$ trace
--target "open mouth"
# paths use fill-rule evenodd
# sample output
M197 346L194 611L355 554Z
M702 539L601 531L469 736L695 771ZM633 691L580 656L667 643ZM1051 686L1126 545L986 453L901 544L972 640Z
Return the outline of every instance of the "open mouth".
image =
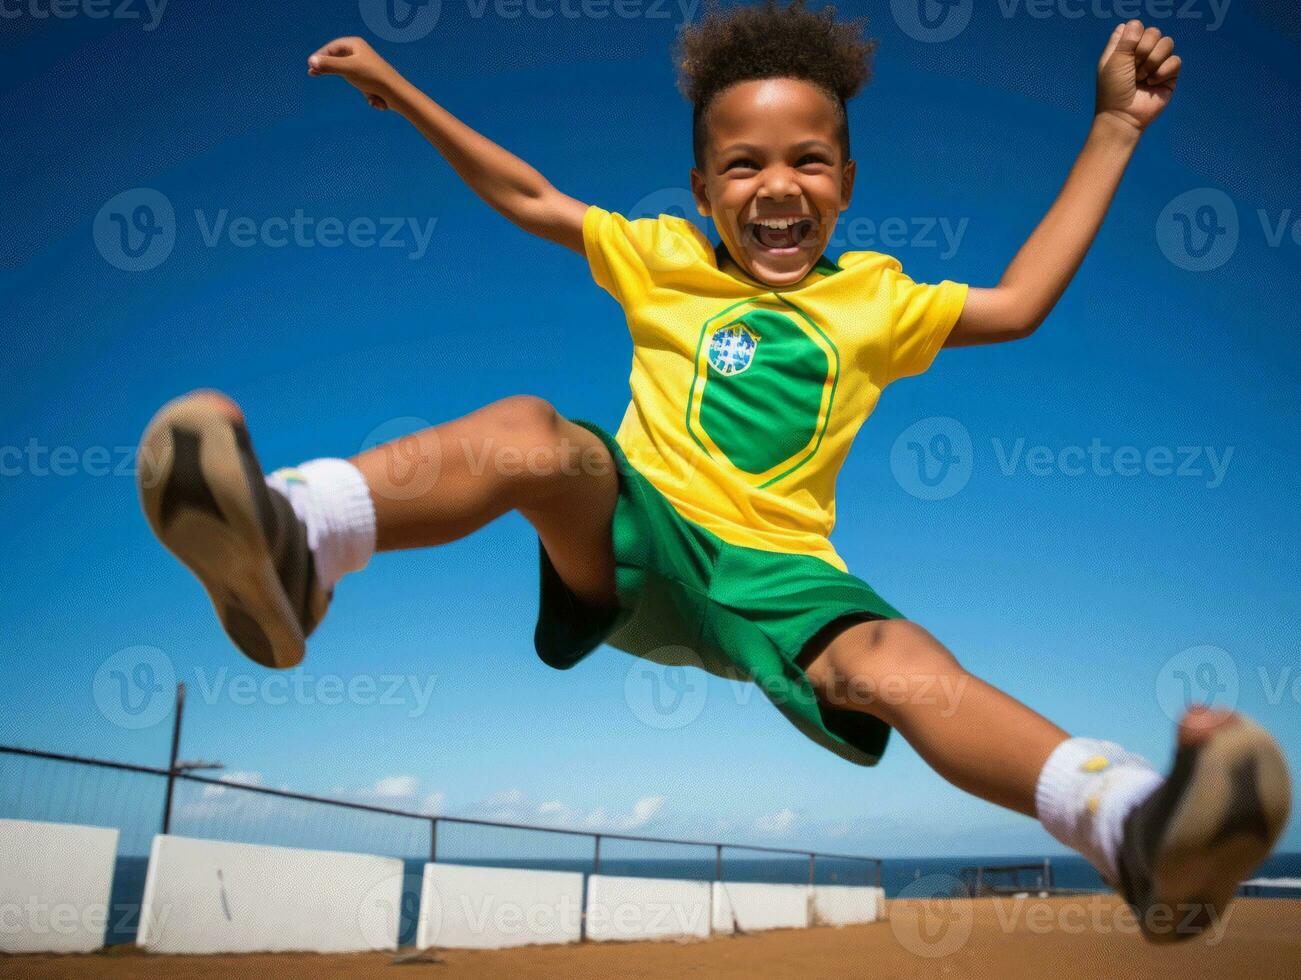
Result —
M817 226L812 218L787 217L785 218L765 218L747 223L744 229L747 237L762 250L774 254L792 254L799 251L802 246L813 237Z

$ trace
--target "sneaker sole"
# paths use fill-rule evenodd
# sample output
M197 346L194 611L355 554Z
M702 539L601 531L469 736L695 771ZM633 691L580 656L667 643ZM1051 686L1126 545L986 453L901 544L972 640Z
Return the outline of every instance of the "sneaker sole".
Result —
M1153 861L1153 890L1148 909L1161 909L1169 915L1171 928L1158 930L1144 926L1144 933L1151 942L1168 943L1187 940L1221 918L1243 879L1267 857L1288 820L1291 792L1288 768L1275 740L1256 723L1238 715L1208 739L1198 753L1186 786L1172 814Z
M245 428L215 407L210 397L186 395L161 409L146 428L139 450L138 482L143 510L156 537L201 581L228 637L247 657L264 666L283 669L299 664L305 653L305 635L275 568L266 532L272 509L268 490Z

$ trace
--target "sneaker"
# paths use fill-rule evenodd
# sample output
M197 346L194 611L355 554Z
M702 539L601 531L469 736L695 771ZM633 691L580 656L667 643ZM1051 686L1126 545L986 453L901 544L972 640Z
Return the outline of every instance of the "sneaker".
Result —
M209 594L226 634L246 656L265 667L286 668L299 664L305 653L305 640L325 614L331 596L319 587L306 529L284 496L268 487L237 404L218 392L202 391L183 396L162 408L147 426L139 448L137 477L143 509L154 534L199 580Z
M1243 879L1267 857L1286 824L1290 808L1290 780L1286 763L1275 740L1257 724L1235 713L1197 706L1189 711L1180 725L1173 769L1164 783L1126 818L1118 861L1120 891L1134 909L1145 937L1154 943L1173 943L1196 936L1220 919Z

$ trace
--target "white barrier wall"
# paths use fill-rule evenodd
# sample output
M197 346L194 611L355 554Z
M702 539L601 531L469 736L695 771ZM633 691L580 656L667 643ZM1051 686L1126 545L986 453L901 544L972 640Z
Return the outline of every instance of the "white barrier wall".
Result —
M0 819L0 953L54 952L59 953L90 952L103 947L118 840L118 829L4 819Z
M818 885L813 888L812 914L812 925L841 925L873 922L883 918L884 890L878 887Z
M743 932L780 928L803 928L809 926L810 888L803 885L750 883L721 881L713 883L713 902L712 917L713 931L729 935L737 929Z
M158 834L154 839L147 874L137 943L151 952L175 954L299 951L336 952L397 949L404 867L400 860L364 855L231 843Z
M711 906L711 882L593 875L588 878L586 938L598 941L681 938L707 938L710 934Z
M425 865L416 943L419 948L498 948L534 944L579 942L581 935L583 899L583 877L582 873L490 868L431 863Z

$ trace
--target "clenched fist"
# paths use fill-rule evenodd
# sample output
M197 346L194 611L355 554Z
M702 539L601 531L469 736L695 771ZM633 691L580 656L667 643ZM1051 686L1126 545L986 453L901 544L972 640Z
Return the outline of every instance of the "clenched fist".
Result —
M1097 112L1112 114L1132 124L1141 131L1159 116L1171 99L1181 67L1181 59L1174 53L1174 41L1155 27L1144 27L1141 21L1133 20L1116 27L1098 64Z
M401 77L365 40L357 37L343 37L327 43L308 58L308 74L314 76L331 74L340 76L364 94L371 107L387 110L394 84Z

